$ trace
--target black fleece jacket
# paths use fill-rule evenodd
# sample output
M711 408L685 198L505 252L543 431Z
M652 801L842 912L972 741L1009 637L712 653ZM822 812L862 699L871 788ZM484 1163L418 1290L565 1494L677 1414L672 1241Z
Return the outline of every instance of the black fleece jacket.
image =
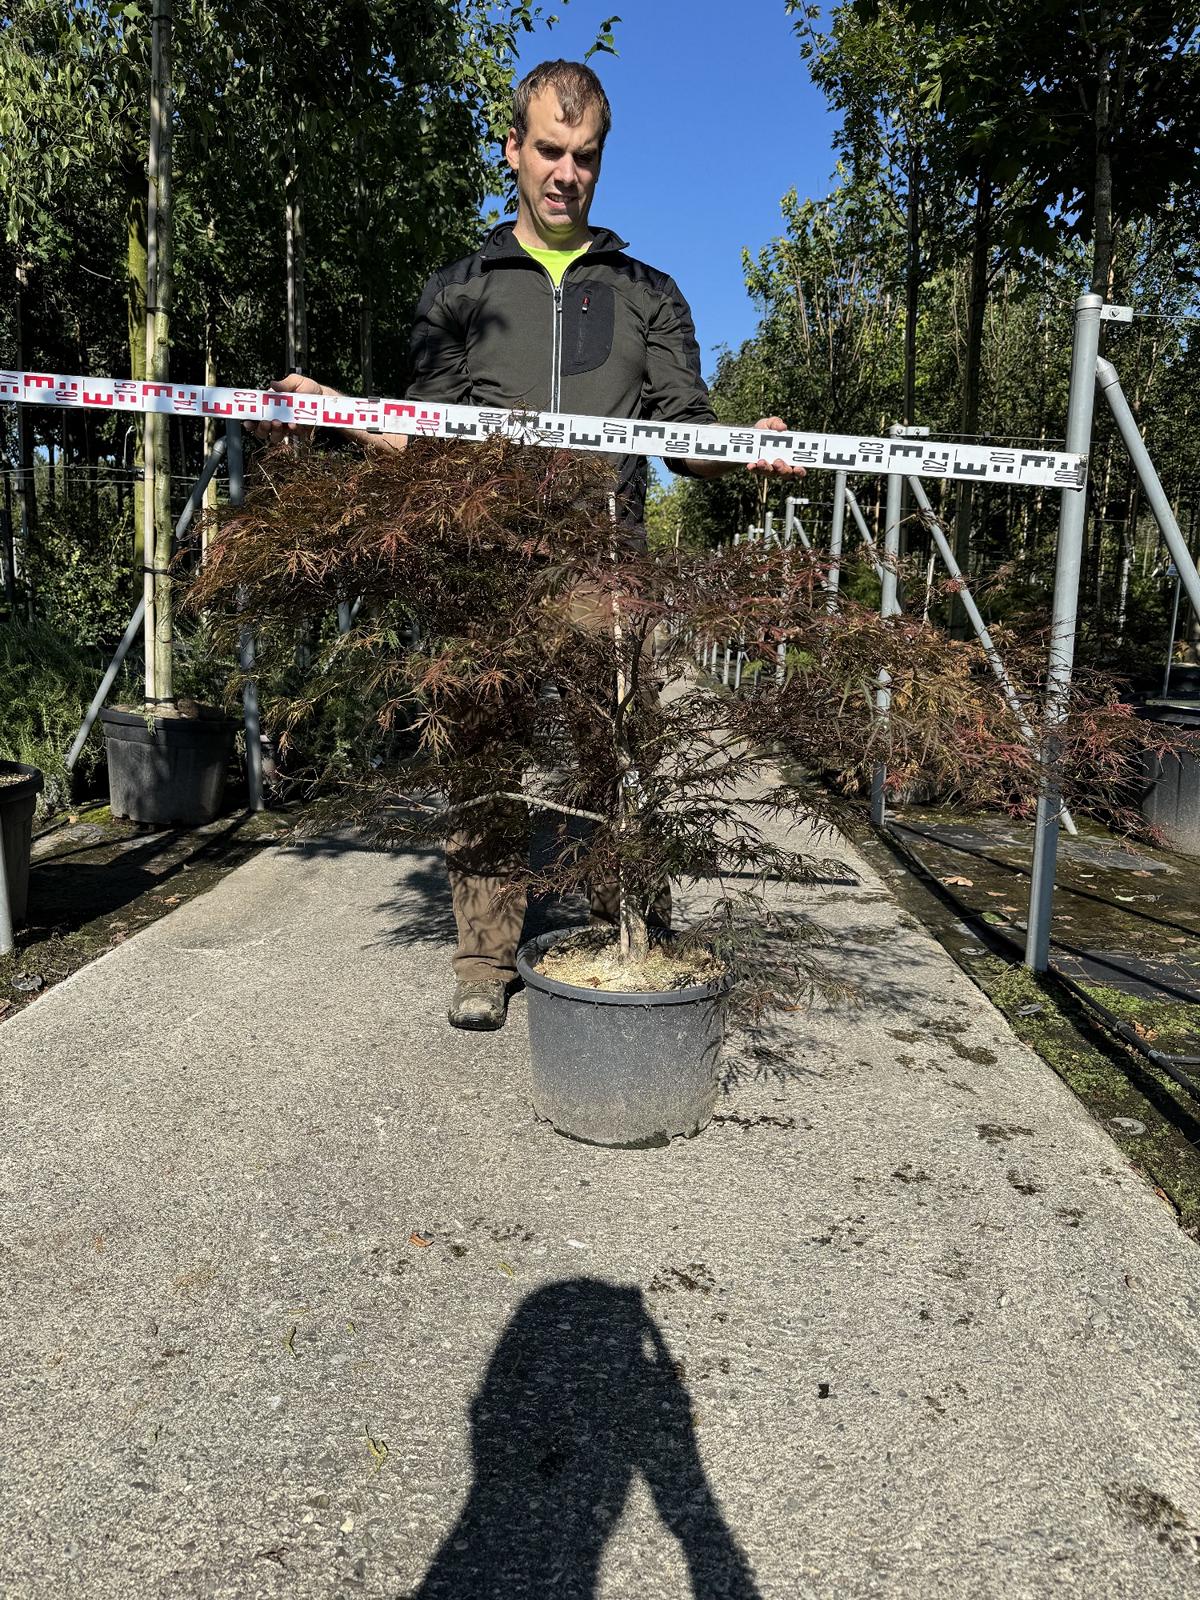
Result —
M422 294L412 332L410 398L500 408L699 423L716 421L700 369L700 354L688 305L671 277L625 254L625 242L609 229L594 229L590 249L570 264L557 291L546 271L512 238L512 222L496 227L478 252L434 273ZM647 479L645 458L616 456L620 520L626 527L642 522ZM667 460L668 468L687 471L678 461Z

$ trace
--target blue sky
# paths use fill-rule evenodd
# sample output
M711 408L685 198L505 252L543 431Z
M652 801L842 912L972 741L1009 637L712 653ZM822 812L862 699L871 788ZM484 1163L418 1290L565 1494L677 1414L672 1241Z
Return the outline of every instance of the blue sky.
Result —
M755 330L755 311L742 283L741 250L755 252L782 231L779 200L794 185L802 196L826 194L831 184L835 124L820 93L811 85L783 0L572 0L546 9L562 14L556 27L531 34L522 53L522 71L549 57L582 58L603 19L617 11L623 20L614 29L619 56L597 54L590 62L603 81L613 109L613 122L591 220L615 229L628 239L630 253L675 276L693 310L708 376L720 344L735 346Z

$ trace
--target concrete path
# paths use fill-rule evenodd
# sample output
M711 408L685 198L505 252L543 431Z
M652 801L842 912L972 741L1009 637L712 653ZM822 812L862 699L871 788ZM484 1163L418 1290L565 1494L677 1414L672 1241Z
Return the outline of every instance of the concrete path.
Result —
M443 1021L450 919L436 860L333 845L267 853L50 992L0 1029L3 1125L0 1440L0 1595L18 1597L622 1597L1084 1596L1171 1600L1200 1593L1198 1256L1165 1207L1060 1084L846 846L859 887L817 889L809 898L861 1000L789 1016L783 1053L757 1058L736 1040L718 1122L697 1140L638 1154L574 1145L533 1120L527 1100L524 1001L501 1036L455 1035Z

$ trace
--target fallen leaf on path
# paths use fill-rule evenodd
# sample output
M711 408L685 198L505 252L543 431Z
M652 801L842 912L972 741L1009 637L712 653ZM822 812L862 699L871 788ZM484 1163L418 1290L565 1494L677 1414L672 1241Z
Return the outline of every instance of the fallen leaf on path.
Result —
M0 999L0 1015L3 1015L11 1006L12 1002L7 999Z
M498 1261L498 1265L505 1274L511 1277L515 1277L515 1272L505 1261Z
M374 1471L379 1472L386 1461L390 1453L386 1442L381 1439L376 1439L371 1436L369 1430L363 1429L369 1451L375 1464Z
M963 876L951 875L941 879L944 885L971 887L973 886L973 880Z
M1159 1030L1147 1026L1135 1020L1132 1024L1133 1030L1139 1037L1147 1041L1152 1041L1159 1037Z
M410 1234L410 1244L422 1249L430 1247L433 1241L433 1237L419 1233L415 1231Z

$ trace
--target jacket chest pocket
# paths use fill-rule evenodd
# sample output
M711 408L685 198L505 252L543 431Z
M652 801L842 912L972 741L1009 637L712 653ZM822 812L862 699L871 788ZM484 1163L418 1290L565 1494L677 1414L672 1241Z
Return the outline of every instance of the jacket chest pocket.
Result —
M564 285L563 300L563 334L561 371L564 376L590 372L604 365L611 357L614 334L615 296L611 286L602 282L584 280L572 283L569 277Z

